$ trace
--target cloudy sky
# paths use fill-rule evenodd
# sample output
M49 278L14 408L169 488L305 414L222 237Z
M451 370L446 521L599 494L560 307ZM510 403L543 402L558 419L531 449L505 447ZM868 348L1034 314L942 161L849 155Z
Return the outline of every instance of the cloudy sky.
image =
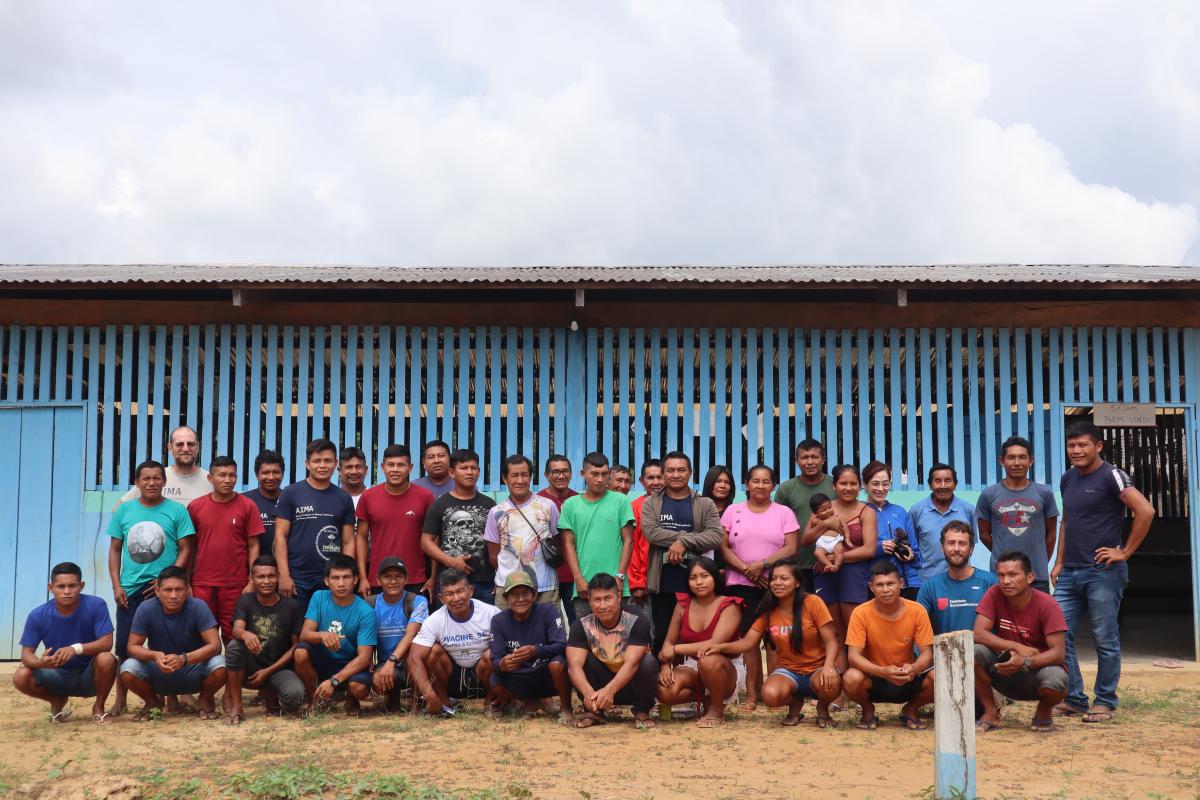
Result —
M1200 263L1200 4L1193 2L705 2L701 0L613 2L309 3L107 3L0 1L0 262L260 261L384 264L920 263L968 261Z

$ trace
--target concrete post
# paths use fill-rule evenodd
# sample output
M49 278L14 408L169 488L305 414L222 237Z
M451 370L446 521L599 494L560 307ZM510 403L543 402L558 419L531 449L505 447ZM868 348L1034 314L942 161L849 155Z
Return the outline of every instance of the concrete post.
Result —
M975 703L974 680L974 639L971 631L958 631L937 636L934 643L935 687L935 783L936 797L940 800L954 798L975 798L976 781L974 707Z

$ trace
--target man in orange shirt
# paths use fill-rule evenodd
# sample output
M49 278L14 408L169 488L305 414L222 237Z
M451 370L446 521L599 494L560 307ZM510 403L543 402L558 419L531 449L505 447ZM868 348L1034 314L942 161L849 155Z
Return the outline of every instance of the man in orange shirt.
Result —
M852 614L847 629L846 642L850 667L845 674L843 683L846 694L861 706L862 714L858 728L871 731L877 727L876 703L902 703L900 721L909 730L921 730L928 726L918 718L919 708L932 702L934 694L933 656L932 652L933 632L927 613L921 605L900 596L901 582L897 566L890 560L880 560L871 566L870 586L875 598L857 607ZM914 644L919 653L914 660Z

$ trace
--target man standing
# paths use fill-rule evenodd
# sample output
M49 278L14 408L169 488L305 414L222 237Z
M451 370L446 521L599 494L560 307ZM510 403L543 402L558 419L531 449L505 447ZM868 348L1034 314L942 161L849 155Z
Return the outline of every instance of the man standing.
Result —
M583 701L585 716L575 724L582 729L606 721L605 715L615 704L630 704L637 729L653 728L657 724L648 715L654 703L658 682L658 662L650 652L650 624L646 619L622 609L621 582L610 574L599 572L592 576L586 587L590 613L584 614L572 625L567 641L566 656L570 679Z
M304 705L305 691L303 683L294 670L294 650L302 627L303 615L293 599L281 596L278 591L279 572L276 560L270 555L261 555L251 565L252 592L243 595L238 599L233 616L233 640L226 646L226 693L229 697L227 719L228 724L239 724L243 720L242 689L244 685L256 690L265 698L268 709L278 707L285 713L298 713Z
M450 492L455 486L450 474L450 450L447 444L439 440L432 440L423 445L421 453L422 466L425 474L413 481L414 485L418 486L430 492L436 499Z
M1053 708L1067 696L1068 678L1063 665L1065 657L1064 633L1068 627L1059 605L1047 594L1033 587L1035 575L1027 555L1019 551L1007 551L997 557L998 584L989 589L977 609L977 618L974 625L976 693L985 710L977 725L984 732L999 728L999 715L991 689L1013 700L1038 701L1031 726L1033 732L1046 733L1053 729Z
M1155 515L1154 507L1133 485L1127 473L1101 459L1103 444L1100 430L1090 422L1076 422L1067 428L1066 449L1071 466L1061 478L1060 489L1063 501L1057 558L1051 574L1055 598L1061 607L1068 627L1065 644L1065 665L1071 682L1066 700L1055 708L1057 714L1084 714L1083 722L1102 722L1111 720L1117 706L1121 661L1118 616L1124 588L1128 581L1128 561L1144 540ZM1085 613L1089 618L1097 654L1097 675L1094 688L1095 704L1089 708L1075 650L1075 628ZM1127 508L1134 514L1128 540L1122 545L1122 532Z
M932 652L933 634L929 619L922 607L900 596L901 582L898 569L892 560L881 560L872 565L870 585L874 598L856 607L848 623L846 637L849 667L844 677L844 688L847 695L862 707L859 729L872 730L878 726L875 703L902 703L900 722L911 731L928 727L917 715L921 707L932 702L934 694L933 656ZM914 645L918 653L914 659Z
M329 700L344 683L347 688L345 709L348 715L359 715L360 702L369 696L371 681L370 665L377 640L376 618L373 609L354 591L357 584L357 564L351 557L336 553L326 563L324 581L328 589L314 592L305 615L294 657L296 670L310 698L309 710L317 703Z
M254 470L258 487L242 494L256 504L263 527L263 533L260 537L260 554L274 554L275 534L276 504L280 494L285 468L284 460L276 451L264 450L255 459Z
M484 534L490 562L495 566L495 585L502 588L511 575L517 572L527 573L535 583L537 604L551 604L558 612L559 594L556 569L546 564L541 543L551 539L561 549L561 541L558 529L559 509L550 499L531 494L532 462L523 455L513 455L504 460L503 479L510 496L489 511ZM504 592L496 595L496 606L504 610L507 606Z
M630 467L619 464L612 467L610 473L610 482L609 486L610 490L618 492L622 494L628 494L632 484L632 477Z
M337 449L329 439L316 439L306 447L306 478L285 488L278 499L275 538L275 553L280 573L280 591L284 596L295 597L299 606L306 610L312 594L323 585L326 564L337 554L353 555L354 549L354 506L349 494L330 482L337 463Z
M628 581L631 594L631 602L638 606L641 614L649 619L649 613L647 609L647 591L646 586L649 551L649 544L644 537L641 520L642 508L647 498L651 495L662 491L665 481L663 474L663 465L661 459L648 459L642 466L639 480L644 490L644 494L632 501L631 507L634 515L635 523L630 561L628 569Z
M34 609L27 618L21 638L21 664L13 674L13 685L21 693L49 703L52 723L64 721L70 714L67 704L69 697L94 697L92 720L104 724L111 719L105 707L117 673L117 663L112 654L113 628L106 603L97 596L83 594L84 584L80 567L72 562L63 562L52 567L48 588L54 598ZM41 643L46 646L40 658L35 652Z
M982 491L976 506L980 541L991 551L991 571L997 570L997 554L1016 550L1027 554L1036 576L1034 588L1049 593L1049 559L1055 548L1058 511L1053 492L1049 486L1032 482L1028 476L1033 464L1032 447L1028 440L1013 435L1003 443L1000 462L1005 472L1005 478Z
M358 523L354 550L360 573L358 591L365 597L380 590L381 565L384 559L397 557L411 568L409 592L429 594L433 581L427 574L425 556L421 546L422 527L427 514L434 501L433 494L409 481L412 467L410 452L406 445L392 444L384 450L381 467L386 481L365 491L355 507Z
M374 606L377 635L377 664L372 675L372 688L384 697L387 710L398 711L400 692L409 687L407 660L417 633L428 617L428 602L425 597L407 590L408 580L407 567L400 558L389 556L380 561L378 579L383 592L372 596L368 602Z
M687 570L683 563L687 558L720 548L725 540L725 533L715 503L690 488L692 470L690 458L679 450L666 454L663 460L665 487L662 492L651 495L643 504L642 529L649 546L646 587L650 593L654 632L654 652L661 650L675 609L677 593L688 593Z
M503 710L515 699L530 703L557 695L560 701L560 719L564 724L575 725L565 658L566 633L557 607L535 602L537 590L527 571L518 570L508 575L502 591L507 608L491 619L491 662L493 667L490 679L496 710Z
M207 472L198 465L199 453L198 435L195 430L186 426L180 426L171 432L168 439L168 447L171 453L172 465L166 472L167 477L162 493L164 498L181 503L185 508L193 500L207 493L210 489ZM137 499L141 495L136 484L122 496L119 502L123 503Z
M161 463L147 460L135 468L135 484L141 493L137 501L121 504L112 515L107 532L111 539L108 557L108 566L116 607L116 653L118 661L124 662L129 654L127 648L133 619L140 605L155 596L157 578L164 568L172 565L182 567L190 562L194 545L194 527L186 508L178 502L162 497L167 472ZM126 710L126 683L118 682L113 714L119 716Z
M954 495L957 484L957 475L955 470L947 464L936 463L928 471L928 484L931 490L931 495L919 501L910 508L909 515L922 553L921 579L924 583L945 572L947 568L940 544L940 533L949 521L958 520L967 523L974 535L976 528L976 511L970 504Z
M199 692L200 719L215 719L214 693L225 683L225 668L216 620L203 602L188 596L189 589L187 571L179 566L168 566L157 575L157 596L144 602L134 615L128 645L128 657L121 665L121 682L144 701L144 706L135 717L135 721L148 721L155 710L162 709L161 695L181 695Z
M621 583L622 594L627 597L630 590L625 582L632 546L633 512L628 497L608 490L609 469L607 457L596 451L585 456L581 472L586 489L584 494L570 498L564 503L558 525L563 537L564 557L570 567L575 583L573 597L575 615L578 620L590 612L587 596L589 580L598 573L614 574Z
M544 467L544 475L548 485L537 494L554 502L560 513L563 505L567 499L579 493L569 487L572 474L572 465L566 456L559 454L553 454L547 460ZM575 619L573 605L568 601L571 596L574 585L574 580L569 565L564 558L563 563L556 569L560 596L569 623Z
M338 469L340 487L350 495L356 508L360 498L366 490L365 481L367 470L367 461L364 452L356 446L349 446L342 449L339 456Z
M467 575L474 589L474 597L490 605L494 599L494 571L488 558L484 535L488 514L496 504L491 498L479 493L476 489L479 472L479 457L474 451L461 449L450 454L451 476L455 485L450 492L436 499L429 508L423 524L422 547L425 554L444 568L454 568Z
M250 578L250 566L260 554L259 537L263 532L258 507L249 499L234 492L238 477L237 463L229 456L219 456L212 461L209 477L213 492L189 503L188 512L196 532L196 544L192 578L192 595L206 603L219 623L221 636L226 643L232 641L232 622L235 606L242 594L254 590Z
M423 695L428 713L453 716L451 701L483 693L489 706L491 702L490 676L493 667L490 654L491 638L491 621L500 612L496 607L473 598L473 585L464 573L450 566L438 576L439 596L442 606L430 615L414 639L408 659L409 672L414 688Z
M830 476L825 473L826 453L824 444L812 438L806 438L797 445L794 459L800 472L797 476L781 484L775 492L774 501L789 507L795 515L801 532L805 530L812 512L810 502L814 495L823 494L829 497L835 497L834 485ZM795 558L804 570L806 591L813 591L812 570L815 560L814 545L800 545Z
M974 629L977 606L987 590L996 584L996 576L990 572L974 568L970 563L974 540L970 526L963 522L955 520L945 525L940 535L940 543L944 559L948 567L947 571L921 585L916 601L927 611L935 634Z

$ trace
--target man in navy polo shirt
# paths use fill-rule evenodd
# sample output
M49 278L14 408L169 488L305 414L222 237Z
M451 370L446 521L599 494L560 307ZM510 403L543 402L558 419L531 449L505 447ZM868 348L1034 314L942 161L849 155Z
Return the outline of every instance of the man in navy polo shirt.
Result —
M48 702L51 707L51 722L63 722L70 713L67 704L69 697L95 697L91 717L98 722L109 722L110 715L106 710L106 702L116 678L117 662L112 654L113 628L106 603L100 597L82 594L84 584L80 567L73 563L65 562L52 567L49 589L55 598L34 609L27 618L21 640L21 665L13 675L13 686L24 694ZM40 657L35 652L40 643L46 648Z

